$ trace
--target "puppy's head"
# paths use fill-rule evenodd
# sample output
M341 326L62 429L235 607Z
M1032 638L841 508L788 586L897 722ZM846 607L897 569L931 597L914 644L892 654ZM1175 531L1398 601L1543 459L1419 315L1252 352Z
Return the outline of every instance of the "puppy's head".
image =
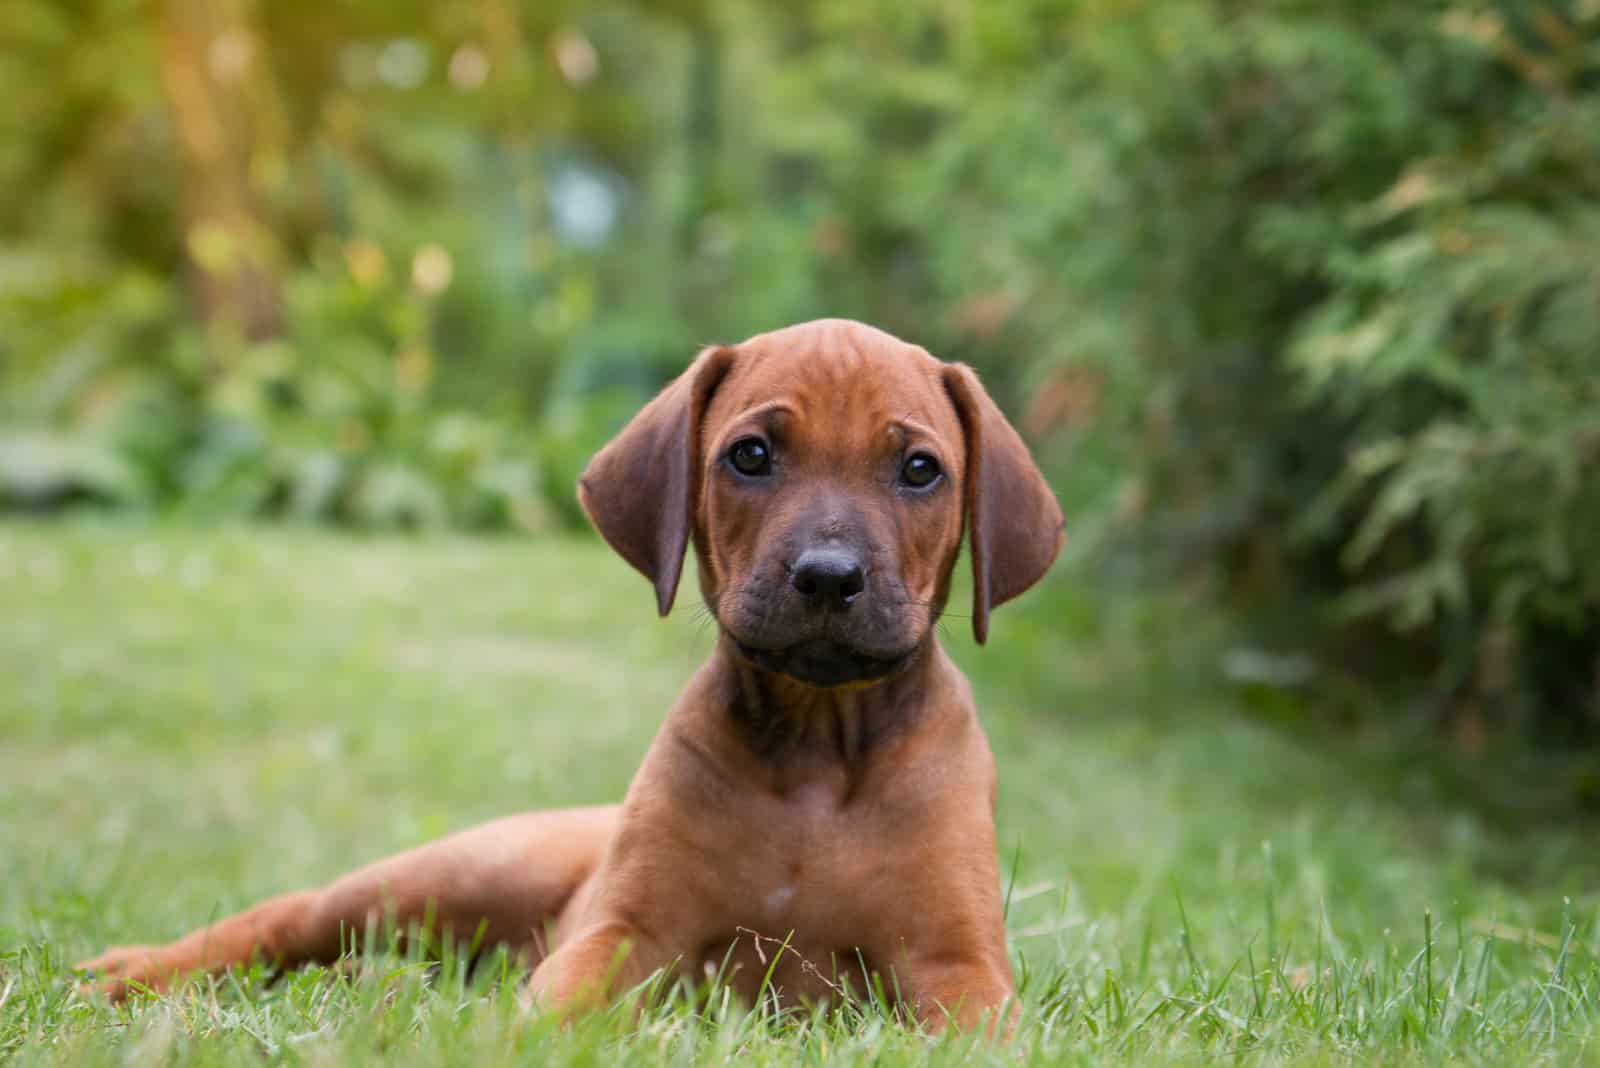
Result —
M945 603L964 528L969 538L974 579L973 629L979 643L986 639L989 610L1024 591L1044 574L1060 549L1063 523L1059 507L1022 442L972 372L862 324L828 319L757 336L739 345L708 348L592 460L580 479L579 499L606 541L653 582L662 615L671 608L691 532L707 604L743 659L816 687L866 682L891 674L926 642Z

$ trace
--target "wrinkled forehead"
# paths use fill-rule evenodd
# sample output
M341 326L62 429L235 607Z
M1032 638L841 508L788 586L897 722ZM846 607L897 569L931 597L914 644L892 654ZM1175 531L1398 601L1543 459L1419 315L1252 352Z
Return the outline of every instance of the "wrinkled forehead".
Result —
M791 434L844 448L869 446L893 430L908 429L959 454L962 440L960 422L942 380L941 363L925 351L881 334L865 340L845 332L819 331L798 336L764 335L742 343L728 375L719 386L705 415L706 439L709 443L753 418L760 422L766 412L779 412Z

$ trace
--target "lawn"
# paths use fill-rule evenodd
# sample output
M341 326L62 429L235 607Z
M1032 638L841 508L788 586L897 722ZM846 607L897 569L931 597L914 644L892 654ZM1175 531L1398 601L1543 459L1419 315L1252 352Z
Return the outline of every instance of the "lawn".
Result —
M111 942L160 940L273 892L322 881L362 861L497 814L619 797L669 701L714 639L688 590L670 620L655 621L649 588L596 541L361 538L288 529L72 524L0 523L0 1057L21 1063L470 1064L1050 1062L1404 1062L1600 1064L1600 834L1557 804L1546 764L1505 758L1496 769L1295 725L1294 696L1234 690L1220 678L1216 627L1189 605L1101 593L1065 572L996 618L988 647L978 649L954 614L944 626L946 644L972 676L1002 774L998 819L1024 1018L1012 1050L921 1036L872 1009L807 1021L749 1014L717 997L677 993L638 1022L609 1012L564 1028L518 1014L514 968L497 959L471 973L380 954L349 970L301 972L271 985L259 970L118 1009L74 993L69 963Z

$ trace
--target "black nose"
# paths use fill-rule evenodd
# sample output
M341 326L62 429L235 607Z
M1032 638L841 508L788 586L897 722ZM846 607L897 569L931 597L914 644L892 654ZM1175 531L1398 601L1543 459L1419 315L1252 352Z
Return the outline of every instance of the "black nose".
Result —
M847 607L864 591L864 574L858 559L849 551L837 548L807 549L796 560L791 573L791 585L815 605L837 608Z

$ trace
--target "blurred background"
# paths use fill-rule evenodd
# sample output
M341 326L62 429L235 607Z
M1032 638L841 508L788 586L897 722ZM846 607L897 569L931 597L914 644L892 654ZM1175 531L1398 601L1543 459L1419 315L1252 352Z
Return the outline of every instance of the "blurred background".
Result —
M4 0L0 19L0 509L38 514L98 510L215 519L544 534L582 526L572 487L584 459L699 346L822 315L858 317L979 368L1045 463L1069 513L1070 564L1106 587L1175 589L1223 615L1239 636L1221 669L1240 686L1277 694L1315 679L1315 697L1284 712L1414 732L1470 753L1515 737L1574 752L1600 731L1600 0L1011 0L579 3L574 0ZM1600 805L1600 770L1573 780L1579 797Z

